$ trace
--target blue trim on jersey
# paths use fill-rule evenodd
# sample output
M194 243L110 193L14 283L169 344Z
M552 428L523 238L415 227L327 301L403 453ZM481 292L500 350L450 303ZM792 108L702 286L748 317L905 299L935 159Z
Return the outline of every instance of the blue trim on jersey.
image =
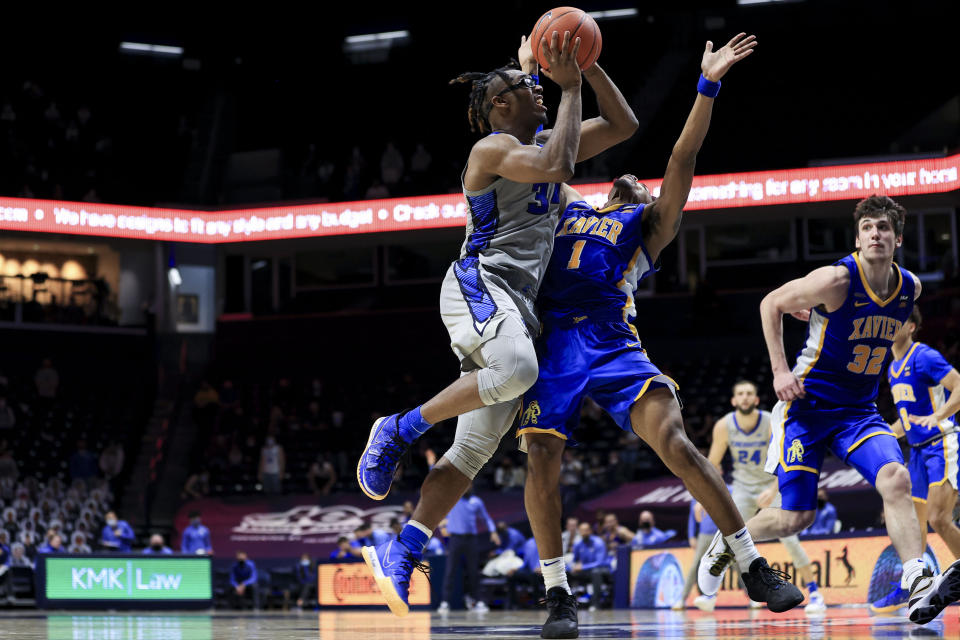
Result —
M491 318L497 312L497 306L482 280L479 270L479 258L471 256L455 261L453 267L462 294L467 304L475 323L482 324ZM478 328L478 333L482 334L483 330Z
M737 420L736 415L736 409L732 414L734 424L738 431L739 431L746 436L752 435L760 425L763 418L763 411L758 409L758 420L753 430L749 432L744 431L740 426Z
M476 256L488 247L491 239L496 233L499 225L499 213L496 190L494 189L485 194L474 196L465 196L469 206L473 225L473 230L467 240L466 255L471 256Z

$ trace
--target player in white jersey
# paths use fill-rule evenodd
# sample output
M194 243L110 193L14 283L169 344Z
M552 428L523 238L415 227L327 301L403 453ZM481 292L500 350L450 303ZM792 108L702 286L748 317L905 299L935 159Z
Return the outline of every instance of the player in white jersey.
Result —
M713 437L708 458L722 474L721 464L726 452L730 451L733 464L731 495L742 517L747 521L761 509L771 505L779 507L779 495L776 478L764 471L771 432L770 414L758 409L759 401L757 385L749 380L740 380L733 385L731 403L735 409L718 420L713 429ZM822 596L818 591L816 579L811 562L795 534L779 539L788 551L800 576L810 595L806 609L807 613L817 613L825 611L826 607ZM760 608L763 604L751 601L751 607Z
M392 612L405 616L410 576L419 561L432 533L470 485L474 477L494 453L517 413L521 395L535 382L539 371L532 337L539 329L533 306L553 245L553 233L561 207L561 184L572 176L575 162L585 160L630 137L638 122L620 92L597 64L583 72L597 96L601 116L581 123L581 72L576 62L579 40L554 32L550 43L540 42L550 68L544 72L562 88L555 128L542 134L543 145L537 142L537 131L548 120L529 44L523 41L519 55L524 70L509 66L487 73L463 74L453 82L473 82L468 116L472 129L486 135L473 146L461 178L470 213L461 258L452 264L441 289L441 313L463 373L459 379L426 403L409 411L376 420L365 450L358 463L358 481L365 494L377 500L387 497L400 458L411 442L439 421L459 416L454 443L433 468L422 485L420 502L394 543L363 548L363 555Z

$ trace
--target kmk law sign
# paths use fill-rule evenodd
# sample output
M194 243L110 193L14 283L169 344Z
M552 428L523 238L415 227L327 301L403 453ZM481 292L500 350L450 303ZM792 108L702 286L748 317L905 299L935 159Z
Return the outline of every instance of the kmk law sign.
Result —
M125 556L110 557L72 556L65 557L43 556L44 566L42 591L47 601L157 601L161 600L190 601L210 600L212 596L210 558L168 556L156 558L144 558Z

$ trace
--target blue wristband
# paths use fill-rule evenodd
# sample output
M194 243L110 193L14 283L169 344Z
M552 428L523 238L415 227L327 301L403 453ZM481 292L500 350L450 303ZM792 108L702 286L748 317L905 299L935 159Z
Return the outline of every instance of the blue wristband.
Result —
M534 73L535 74L529 74L535 83L535 84L539 84L539 78L538 74Z
M697 91L701 94L710 98L715 98L719 92L721 85L721 81L713 82L708 80L701 74L698 83Z

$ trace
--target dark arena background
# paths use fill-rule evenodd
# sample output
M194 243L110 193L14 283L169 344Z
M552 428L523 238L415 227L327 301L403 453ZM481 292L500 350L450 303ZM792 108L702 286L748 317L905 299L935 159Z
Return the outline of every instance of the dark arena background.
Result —
M418 498L422 480L452 443L457 420L443 420L412 445L385 500L373 502L358 487L357 464L375 419L422 404L460 375L439 307L441 280L459 254L470 214L459 180L474 141L467 119L469 86L447 84L457 74L503 66L549 5L517 1L439 4L366 2L232 8L215 16L164 6L153 16L74 14L50 6L48 15L4 21L0 107L0 638L98 639L539 637L546 614L543 583L522 555L532 534L524 503L527 457L518 450L515 424L472 485L489 515L475 525L476 585L446 560L452 535L442 523L426 555L431 577L414 572L407 617L390 613L359 547L396 536ZM636 329L649 358L679 385L685 434L706 455L716 422L731 410L731 386L740 379L755 381L763 412L778 402L758 312L761 298L783 283L855 252L854 206L870 194L890 195L908 211L895 261L922 281L920 339L960 366L960 91L954 3L769 0L627 2L580 2L604 36L599 63L620 89L640 125L630 139L577 166L570 184L599 209L616 175L634 174L657 195L668 159L694 100L705 40L720 47L740 31L757 35L758 48L723 78L679 232L636 292ZM602 575L570 574L583 637L880 638L960 636L960 609L953 605L927 626L913 625L903 609L877 614L869 607L899 585L901 565L885 528L881 497L857 472L830 455L819 482L836 516L799 535L827 609L809 614L802 605L782 615L752 608L733 571L709 604L683 588L698 542L690 494L649 447L587 399L560 473L566 567L580 567L578 523L605 544ZM786 547L775 541L757 545L770 564L804 587ZM932 528L925 560L939 572L956 559ZM784 341L791 366L805 336L805 322L784 318ZM875 404L889 423L898 416L885 374ZM540 74L551 125L562 91ZM598 115L593 93L583 81L583 118Z

